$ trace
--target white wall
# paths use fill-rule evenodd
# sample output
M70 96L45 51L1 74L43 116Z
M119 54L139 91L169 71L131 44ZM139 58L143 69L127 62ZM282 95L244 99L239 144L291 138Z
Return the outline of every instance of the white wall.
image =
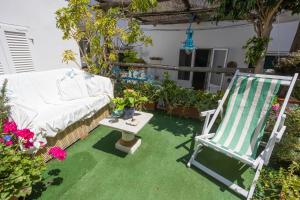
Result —
M238 64L238 67L247 67L248 65L244 62L245 58L245 52L242 47L250 37L254 36L253 26L245 21L235 22L221 22L217 25L209 22L205 22L198 24L193 24L192 26L194 30L194 45L198 48L227 48L229 49L227 62L234 61ZM150 63L149 57L163 57L161 64L173 66L178 66L179 60L179 50L182 46L182 43L186 37L185 30L189 24L179 24L177 25L172 25L142 26L145 32L152 37L153 42L153 46L149 47L143 49L141 55ZM289 49L294 38L299 21L281 23L280 25L275 25L271 35L273 39L270 44L269 51L273 51L278 49L278 45L280 51L285 51ZM177 72L170 72L172 79L177 80ZM179 81L179 84L190 87L190 85Z
M69 49L78 54L77 58L79 62L79 50L76 43L73 41L68 41L62 40L62 32L56 28L55 11L60 8L66 5L66 1L62 0L0 0L0 23L3 23L16 25L25 26L29 28L31 36L34 40L34 62L36 70L40 71L47 70L64 67L76 67L76 65L72 63L66 64L62 63L62 54L64 50Z

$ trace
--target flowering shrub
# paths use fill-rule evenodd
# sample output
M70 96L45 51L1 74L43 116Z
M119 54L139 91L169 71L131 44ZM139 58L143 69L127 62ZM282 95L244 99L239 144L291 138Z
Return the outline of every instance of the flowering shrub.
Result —
M59 147L55 146L53 148L52 146L48 152L49 154L50 155L55 158L59 160L65 160L66 156L67 156L66 152Z
M41 180L42 172L46 169L46 165L41 155L36 155L35 152L44 147L45 144L35 141L35 134L27 128L23 129L19 129L14 121L8 121L9 111L9 107L4 105L7 101L5 95L5 88L6 84L4 84L0 96L0 199L10 199L13 197L25 197L31 193L31 189L33 184ZM64 160L66 157L66 152L58 147L52 147L49 151L50 156L51 155L59 160Z

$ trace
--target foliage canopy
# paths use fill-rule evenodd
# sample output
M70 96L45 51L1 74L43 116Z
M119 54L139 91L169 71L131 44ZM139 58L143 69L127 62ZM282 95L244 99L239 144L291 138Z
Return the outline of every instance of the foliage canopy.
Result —
M143 44L148 45L152 43L151 38L145 35L141 29L139 23L135 18L130 17L125 13L143 12L152 7L156 6L156 0L131 0L129 7L117 7L103 8L98 4L90 5L90 0L69 0L67 6L56 11L57 26L63 33L63 39L72 39L76 41L79 47L82 60L87 66L91 72L104 75L109 75L111 71L110 67L110 63L116 61L118 57L118 51L122 48L130 46L134 44ZM76 62L75 53L70 50L65 50L63 57L63 61L66 62L71 61ZM84 43L84 45L80 45L80 43Z

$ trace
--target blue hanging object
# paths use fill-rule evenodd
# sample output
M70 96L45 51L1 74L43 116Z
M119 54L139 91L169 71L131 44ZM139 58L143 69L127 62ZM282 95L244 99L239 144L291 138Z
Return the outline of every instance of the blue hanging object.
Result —
M182 48L188 51L193 51L191 50L195 49L195 47L193 41L193 32L192 28L191 28L194 17L194 16L193 14L190 20L190 23L188 29L187 28L186 33L187 37L184 43L183 44Z

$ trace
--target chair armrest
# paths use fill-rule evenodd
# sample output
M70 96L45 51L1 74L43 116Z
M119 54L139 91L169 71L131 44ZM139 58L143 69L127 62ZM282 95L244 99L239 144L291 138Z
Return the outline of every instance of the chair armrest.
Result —
M201 115L202 117L214 114L216 110L217 109L214 109L210 110L201 112Z
M278 144L281 140L284 133L286 129L286 126L282 126L280 130L277 132L276 133L276 141Z

